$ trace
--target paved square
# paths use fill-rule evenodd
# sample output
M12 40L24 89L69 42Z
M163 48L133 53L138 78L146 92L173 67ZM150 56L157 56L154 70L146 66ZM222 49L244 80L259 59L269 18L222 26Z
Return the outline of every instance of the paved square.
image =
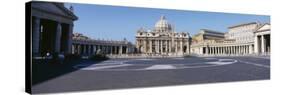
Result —
M73 66L73 68L78 70L44 82L39 84L37 84L32 87L33 93L48 93L72 91L100 90L139 87L163 86L170 85L175 85L194 84L203 83L226 82L234 81L253 80L259 80L270 79L270 59L266 57L192 57L188 58L184 58L146 59L111 59L98 64L81 64Z

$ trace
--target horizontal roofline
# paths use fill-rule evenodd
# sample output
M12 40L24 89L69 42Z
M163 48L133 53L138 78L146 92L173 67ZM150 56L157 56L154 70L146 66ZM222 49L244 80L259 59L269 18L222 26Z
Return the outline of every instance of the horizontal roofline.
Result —
M238 27L246 25L257 24L259 23L255 22L250 22L248 23L244 23L236 25L235 25L228 27L229 29Z
M223 32L215 31L216 30L204 29L199 29L202 30L205 32L210 32L214 33L225 34Z

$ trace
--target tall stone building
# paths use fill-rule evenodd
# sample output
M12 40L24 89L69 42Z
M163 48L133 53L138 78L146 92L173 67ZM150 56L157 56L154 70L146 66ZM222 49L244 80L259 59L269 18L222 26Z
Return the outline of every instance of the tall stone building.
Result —
M228 28L228 32L225 33L221 32L214 31L202 29L199 33L194 36L193 35L191 49L192 54L207 55L238 55L261 54L269 54L270 52L270 24L264 23L266 24L263 24L255 22L251 22L249 23L245 23L236 25L229 27Z
M156 23L154 28L151 32L151 30L145 30L144 28L140 28L137 32L136 39L136 45L137 51L140 53L147 54L151 54L170 55L180 55L189 54L190 50L190 38L189 33L185 32L183 32L177 33L170 23L168 23L168 22L164 16L161 16L160 20Z

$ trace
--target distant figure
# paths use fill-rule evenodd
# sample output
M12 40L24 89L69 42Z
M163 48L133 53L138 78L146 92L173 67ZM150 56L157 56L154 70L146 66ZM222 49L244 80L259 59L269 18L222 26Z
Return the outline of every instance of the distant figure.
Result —
M51 56L49 52L47 52L46 55L46 59L50 59Z
M47 57L51 55L50 54L48 51L46 54Z

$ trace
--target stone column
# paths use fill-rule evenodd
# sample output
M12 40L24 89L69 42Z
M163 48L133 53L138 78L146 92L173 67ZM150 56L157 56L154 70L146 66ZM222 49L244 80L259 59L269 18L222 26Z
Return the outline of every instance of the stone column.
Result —
M166 46L165 51L167 54L168 50L168 40L165 40Z
M213 47L213 53L215 56L216 52L216 47Z
M223 54L226 54L227 52L227 46L224 46L223 49Z
M122 54L122 46L120 46L119 49L119 54Z
M57 22L57 26L55 38L55 52L60 53L60 49L61 45L60 47L61 43L61 36L62 32L61 23L59 22Z
M32 33L31 31L32 35L32 55L35 56L39 56L39 52L40 52L39 48L40 44L40 18L36 17L34 17L34 22L32 24Z
M236 54L239 54L239 46L235 46L236 52Z
M118 54L118 49L117 51L118 47L119 46L115 46L115 54Z
M220 47L216 47L218 48L218 54L220 54L221 50L220 52Z
M241 49L242 51L241 46L237 46L238 52L238 54L241 54Z
M239 48L240 50L240 54L244 53L243 52L243 46L242 45L238 47L241 47Z
M171 51L172 45L170 39L168 42L169 42L169 51L171 54L172 50Z
M180 41L180 53L184 52L183 51L183 43L181 39Z
M77 45L73 44L71 46L71 54L74 54L75 52L75 48L76 50L75 46Z
M253 49L252 45L249 45L248 48L248 53L251 54L253 53Z
M264 37L264 35L261 35L261 52L264 53L265 53L265 42L266 44Z
M229 51L229 46L226 46L226 54L230 54L229 53L230 49Z
M113 46L110 46L110 54L113 54Z
M129 52L129 46L127 44L126 49L126 54L130 53Z
M209 50L209 54L212 54L212 50L210 46L208 49Z
M213 56L215 53L215 47L212 47L213 52Z
M77 44L77 52L80 56L80 51L81 47L80 44Z
M212 49L213 48L209 47L209 54L212 54Z
M259 53L259 42L258 35L255 35L254 44L254 53ZM252 48L252 47L251 46L251 48Z
M215 51L216 47L213 47L213 53L215 56L216 53L216 49Z
M144 43L144 53L147 53L147 40L145 38Z
M67 37L66 44L65 52L66 54L70 54L71 50L72 40L73 28L73 24L69 24Z
M157 39L155 42L156 45L155 46L156 53L159 53L159 43Z
M223 54L226 54L226 46L224 46L223 49L223 51L224 49Z
M110 49L108 45L106 47L106 54L109 54L110 53Z
M160 44L159 42L160 48L160 53L162 53L163 52L162 47L163 43L162 45L162 40L159 40Z
M178 49L177 51L178 47L177 45L178 45L177 40L176 39L175 44L175 53L178 53Z
M149 42L150 46L149 44L150 49L150 53L152 53L152 40L149 41L150 43Z
M242 54L245 54L245 47L246 46L242 45Z
M207 45L206 50L205 52L207 53L205 54L209 54L209 47Z
M225 54L228 54L229 52L228 46L226 46L225 49Z
M246 52L246 48L244 44L243 49L243 54L247 53Z
M213 47L215 48L215 54L218 54L218 48L217 47Z

